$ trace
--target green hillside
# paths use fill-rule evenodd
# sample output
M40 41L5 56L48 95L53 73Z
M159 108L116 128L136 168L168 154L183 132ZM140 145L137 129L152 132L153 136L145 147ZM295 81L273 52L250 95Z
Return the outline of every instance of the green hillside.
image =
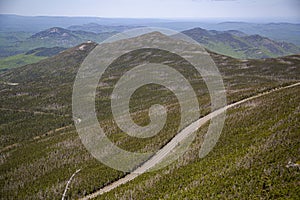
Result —
M251 59L267 58L283 56L289 55L296 54L300 53L300 48L295 45L291 43L283 42L278 42L262 36L258 35L248 35L242 32L238 31L223 31L207 30L199 28L192 29L183 31L183 33L194 39L208 49L214 52L237 58L244 59Z
M300 86L290 89L279 91L251 101L229 110L225 126L220 139L214 149L209 155L202 159L198 157L201 144L203 140L203 136L207 130L207 126L200 129L197 133L197 138L193 144L191 149L187 152L177 161L164 169L142 175L131 182L95 199L216 199L298 199L300 190L298 186L300 178L300 174L299 167L287 167L289 162L300 164L300 139L299 135L300 123L300 109L299 105L300 99Z
M27 52L28 51L38 48L47 47L45 48L60 47L69 48L80 44L89 41L89 40L97 42L102 42L102 41L116 33L117 32L112 32L96 33L79 30L77 31L73 31L65 29L58 27L54 27L49 29L41 31L37 33L29 35L27 33L27 37L23 36L25 34L17 33L12 34L17 36L12 39L8 36L12 33L0 33L0 41L2 40L6 42L0 43L0 58Z
M35 63L48 57L54 56L55 55L66 49L66 48L59 47L55 47L49 48L42 47L40 48L34 49L29 51L25 53L7 57L2 59L0 59L0 70L6 70L12 68L14 68L29 64Z
M61 199L67 181L77 169L82 169L74 178L67 193L68 198L73 199L86 196L124 176L125 174L107 167L92 157L82 144L75 129L71 111L72 87L78 68L90 51L95 48L96 43L84 43L36 63L5 71L0 72L0 108L1 112L0 125L1 156L0 175L0 196L4 199ZM99 198L116 199L129 199L131 194L133 199L167 199L218 198L222 195L228 198L242 197L261 198L265 196L292 198L298 194L296 185L299 181L299 170L285 167L289 161L295 162L299 161L299 95L299 86L286 90L278 91L229 110L225 128L220 140L214 150L202 160L197 157L205 127L200 129L192 149L176 162L160 171L143 175L135 180ZM125 55L115 61L101 79L102 87L97 89L96 102L97 117L109 132L108 137L121 148L131 151L155 151L168 142L176 133L180 117L178 102L173 94L165 88L154 85L142 87L133 95L130 106L131 114L137 124L149 124L148 112L150 105L159 103L168 107L168 120L163 132L149 139L140 139L130 137L119 130L113 120L110 109L110 95L118 79L141 59L146 57L148 61L157 62L174 60L168 64L177 70L189 80L197 95L202 116L210 112L210 98L205 84L200 75L195 73L187 61L166 52L153 49L145 51L135 51ZM300 78L300 55L260 60L239 60L210 52L223 77L226 89L228 104L274 88L298 82ZM135 37L128 41L135 42Z
M19 54L17 55L11 56L0 60L0 69L7 69L19 67L25 65L34 63L39 61L47 57L44 57L32 55Z

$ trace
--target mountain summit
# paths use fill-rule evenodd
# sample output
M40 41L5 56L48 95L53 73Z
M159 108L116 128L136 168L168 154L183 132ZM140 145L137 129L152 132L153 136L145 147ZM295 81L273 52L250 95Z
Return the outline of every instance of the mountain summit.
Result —
M29 38L37 38L41 39L52 38L73 38L71 37L77 38L73 33L72 35L72 31L58 27L54 27L49 29L36 33Z
M182 32L192 38L201 44L208 49L214 52L237 58L265 58L283 56L287 55L296 54L300 52L300 48L295 45L291 43L283 42L278 42L262 36L258 35L248 35L242 32L233 30L225 31L206 30L201 28L196 28L188 30Z

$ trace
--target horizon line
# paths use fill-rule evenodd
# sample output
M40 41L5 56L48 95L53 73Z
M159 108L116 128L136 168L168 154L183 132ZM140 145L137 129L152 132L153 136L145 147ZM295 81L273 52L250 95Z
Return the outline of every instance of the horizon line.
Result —
M266 18L258 17L257 18L253 17L254 18L244 17L237 18L231 17L154 17L130 17L112 16L108 17L104 16L98 16L78 15L24 15L13 13L0 13L0 15L11 15L23 17L51 17L82 18L92 18L113 19L133 19L140 20L138 19L145 20L149 19L154 20L168 20L176 22L181 21L187 20L191 20L192 21L187 21L185 22L190 22L199 20L201 21L206 20L210 21L219 20L227 20L237 22L256 21L262 20L263 21L269 21L270 24L272 20L276 23L292 23L285 20L292 21L296 24L300 24L300 22L298 18L288 17ZM242 20L247 20L245 21ZM282 21L279 20L284 20Z

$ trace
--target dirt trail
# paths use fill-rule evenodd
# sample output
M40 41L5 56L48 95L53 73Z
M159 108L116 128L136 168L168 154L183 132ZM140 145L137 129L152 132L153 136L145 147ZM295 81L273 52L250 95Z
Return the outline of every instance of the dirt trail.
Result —
M198 129L212 118L220 114L228 109L243 103L257 98L271 93L277 91L281 90L286 89L300 85L300 82L293 84L288 86L277 88L271 90L242 100L228 105L213 112L203 117L192 123L181 131L168 143L162 148L152 157L141 166L129 174L122 178L87 196L80 200L85 200L94 198L102 194L110 191L115 188L132 180L138 176L144 173L148 170L153 167L165 158L176 146L176 145L182 141Z

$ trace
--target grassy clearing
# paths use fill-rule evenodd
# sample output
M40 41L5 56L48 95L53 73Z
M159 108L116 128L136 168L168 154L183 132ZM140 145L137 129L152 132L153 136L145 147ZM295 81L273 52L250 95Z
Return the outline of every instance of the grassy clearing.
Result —
M7 69L15 68L18 67L29 64L35 63L46 58L47 57L44 57L32 55L31 55L20 54L16 55L1 59L0 62L0 70Z

